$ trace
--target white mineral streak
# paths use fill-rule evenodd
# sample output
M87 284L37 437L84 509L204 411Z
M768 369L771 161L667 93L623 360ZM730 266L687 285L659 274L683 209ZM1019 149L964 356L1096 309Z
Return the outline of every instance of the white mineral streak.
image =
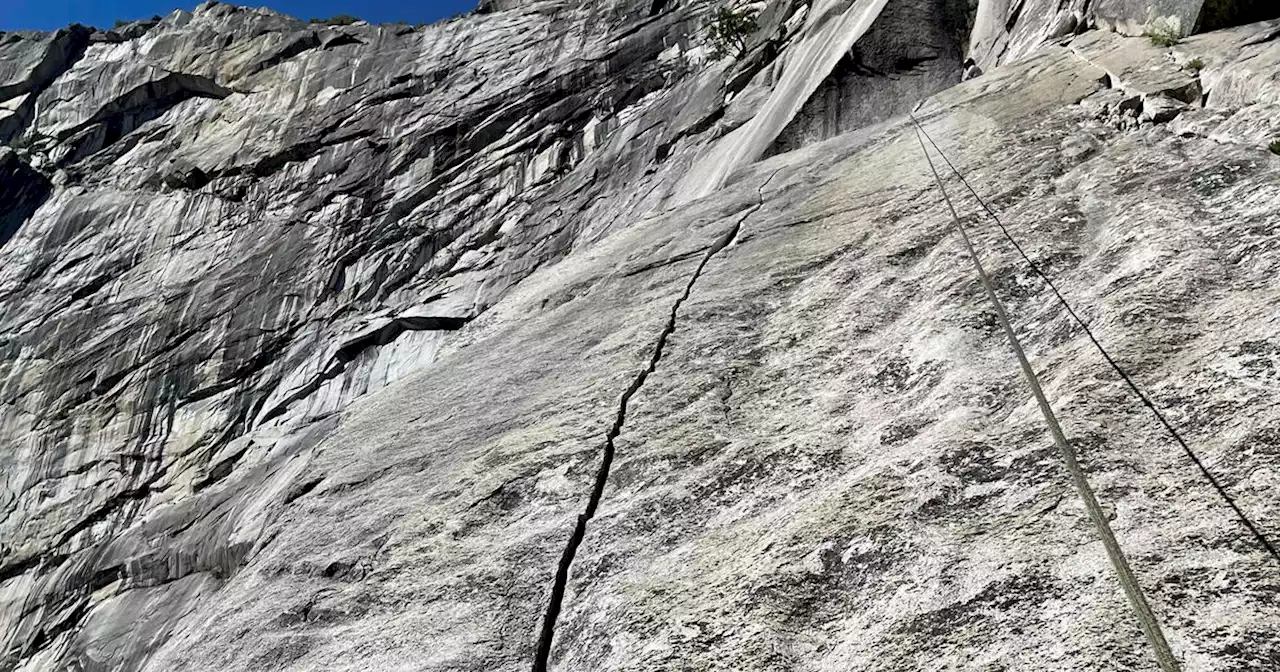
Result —
M782 61L782 73L777 83L751 120L715 143L694 165L678 185L674 199L677 204L703 197L723 186L735 170L759 159L832 71L836 64L868 30L889 0L819 0L808 12L806 22L796 44Z

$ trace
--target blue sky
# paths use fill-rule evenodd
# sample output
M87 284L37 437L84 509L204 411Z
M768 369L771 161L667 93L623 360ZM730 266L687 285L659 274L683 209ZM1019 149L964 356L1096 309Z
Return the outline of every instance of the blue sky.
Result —
M0 0L0 30L15 30L26 29L51 30L75 22L109 29L117 18L129 20L167 14L175 8L192 9L201 0ZM305 19L345 13L376 23L402 21L410 23L429 22L473 9L478 0L239 0L236 4L267 7Z

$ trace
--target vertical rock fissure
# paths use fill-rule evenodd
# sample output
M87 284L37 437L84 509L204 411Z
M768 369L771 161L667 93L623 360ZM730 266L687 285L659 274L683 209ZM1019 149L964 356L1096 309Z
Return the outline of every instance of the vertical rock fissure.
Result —
M7 86L0 86L0 101L7 101L25 94L27 98L14 109L15 113L0 119L0 144L8 144L24 132L33 119L36 102L44 91L83 58L90 44L91 30L78 24L73 24L55 33L40 62L35 66L26 80Z
M567 586L570 569L585 535L589 522L594 516L602 499L616 450L615 441L624 427L629 402L656 369L670 337L676 330L678 312L691 293L705 268L711 259L736 239L744 221L763 206L763 191L776 174L776 170L758 188L758 200L718 239L710 245L671 308L667 319L657 339L647 366L637 374L620 398L617 412L605 439L602 457L586 507L580 515L560 559L547 608L545 612L532 667L533 672L547 672L554 634Z

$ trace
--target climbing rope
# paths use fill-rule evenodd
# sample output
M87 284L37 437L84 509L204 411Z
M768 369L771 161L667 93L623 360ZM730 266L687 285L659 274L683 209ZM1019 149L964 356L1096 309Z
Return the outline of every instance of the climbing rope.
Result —
M1102 540L1108 556L1131 606L1162 670L1166 672L1179 672L1180 668L1114 534L1089 482L1065 436L1061 427L1049 404L1038 379L1012 327L1004 307L996 294L991 282L948 194L925 144L922 130L916 121L917 138L940 191L953 217L953 223L963 242L1006 336L1019 361L1022 370L1061 454L1073 482L1093 524Z
M1136 397L1147 407L1217 493L1226 503L1241 523L1251 534L1263 549L1276 561L1280 563L1280 553L1268 538L1237 504L1224 487L1151 400L1107 351L1093 333L1086 322L1080 317L1054 283L1030 257L1014 238L999 217L977 193L965 177L950 161L915 117L909 114L918 132L924 137L974 198L997 225L1005 238L1033 271L1048 287L1070 316L1079 326L1095 348Z

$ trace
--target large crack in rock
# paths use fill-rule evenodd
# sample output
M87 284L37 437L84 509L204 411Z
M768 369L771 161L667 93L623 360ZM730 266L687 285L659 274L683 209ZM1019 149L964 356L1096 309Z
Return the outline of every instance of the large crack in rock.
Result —
M982 0L978 3L969 54L984 68L1021 58L1045 43L1094 29L1112 31L1129 36L1140 36L1154 33L1175 40L1197 33L1214 31L1280 17L1280 6L1260 0Z
M679 310L689 298L708 263L737 238L743 223L764 204L764 191L773 176L769 176L758 188L758 202L743 214L715 241L706 249L680 294L672 304L669 315L654 343L648 363L633 379L619 399L616 415L606 435L600 458L600 465L583 511L576 519L576 523L559 561L538 638L532 668L534 672L547 672L557 624L575 557L603 497L616 451L615 442L624 430L628 405L633 396L640 391L646 381L657 369L669 338L676 332Z
M998 398L999 390L941 376L930 323L981 331L982 318L938 310L926 297L965 295L948 281L910 174L894 157L893 119L769 158L788 167L786 198L757 198L759 223L712 265L705 255L751 195L734 184L755 172L754 144L723 135L755 127L781 131L840 61L848 28L876 28L876 3L791 1L767 7L747 54L737 63L706 63L703 32L712 4L609 0L603 3L492 3L492 11L413 29L405 25L316 30L270 11L209 4L95 41L38 94L33 90L0 104L36 99L14 156L0 160L17 214L0 254L0 666L22 669L528 669L548 608L545 589L565 566L552 658L591 669L686 669L705 661L744 669L800 666L785 651L835 667L951 664L973 651L1009 651L989 622L1063 623L1079 614L1059 606L1079 595L1104 626L1079 624L1065 659L1083 665L1112 639L1133 658L1069 524L1058 547L1033 529L997 539L1025 568L993 568L915 546L918 530L972 549L949 505L985 524L1000 521L952 482L1037 471L1034 450L1012 407L994 437L950 417L941 442L926 417L938 409L910 396ZM1054 215L1025 220L1037 238L1079 240L1084 228L1091 272L1125 307L1101 323L1143 326L1176 381L1192 367L1170 355L1195 335L1152 320L1152 310L1181 318L1201 296L1179 284L1143 294L1168 231L1196 258L1206 245L1235 260L1218 278L1176 265L1211 288L1269 258L1264 145L1220 146L1171 133L1174 124L1256 138L1269 124L1273 26L1195 37L1171 50L1081 37L1067 49L1036 46L1029 58L937 95L924 117L987 171L997 207L1020 207L1061 188ZM1204 60L1202 111L1193 100L1171 124L1139 123L1122 135L1093 123L1074 103L1098 88L1103 66L1132 91L1181 88L1195 99L1190 58ZM1198 622L1185 627L1189 650L1268 642L1275 622L1264 606L1217 629ZM1217 535L1220 565L1180 536L1187 571L1150 559L1170 582L1204 586L1207 573L1254 569ZM747 434L656 429L644 400L699 429L704 406L719 423L760 418ZM772 596L767 604L740 597L713 569L719 543L736 544L748 589ZM863 580L883 575L933 597L887 610ZM1123 501L1122 515L1173 517L1180 507L1154 507L1155 480ZM865 658L862 643L841 639L837 653L805 648L805 637L865 631L881 658ZM669 628L643 615L670 600L708 606ZM765 500L790 509L774 528L734 527ZM1266 370L1267 336L1255 333L1232 372ZM911 314L903 353L881 352L889 319ZM716 181L696 181L716 144L754 150L715 166ZM1246 505L1266 506L1262 472L1237 471ZM815 502L803 494L824 473L853 501ZM1237 399L1255 400L1251 382L1191 371ZM1023 549L1045 549L1079 573L1060 580ZM746 457L722 472L697 472L726 446ZM821 424L784 427L825 404L844 405ZM1249 329L1237 306L1221 305L1214 325ZM593 522L564 540L586 490ZM753 623L799 629L755 645ZM1265 445L1265 419L1242 401L1247 427ZM868 263L858 240L879 240L888 262ZM1223 460L1265 465L1240 456L1235 443L1214 439ZM684 385L710 359L723 380ZM714 520L727 538L702 542L692 529ZM973 617L973 637L962 638L939 625ZM1202 195L1213 207L1131 193ZM690 464L682 500L663 486ZM894 632L836 619L825 603ZM593 437L612 437L602 477ZM866 465L832 457L827 443L868 458ZM896 478L911 480L923 503L900 495ZM797 555L819 538L831 546L806 561ZM1002 594L1035 594L1055 614ZM1225 609L1219 597L1191 589L1197 603ZM661 559L650 567L630 566L616 554ZM807 329L819 324L839 335L816 343ZM1013 30L1034 17L1030 0L1016 13ZM912 451L887 467L877 451ZM899 556L922 558L919 571L900 568ZM787 385L751 378L756 365ZM1066 506L1043 504L1055 526ZM938 61L902 62L905 73Z
M347 371L348 366L362 357L378 356L380 348L391 344L405 332L446 332L459 330L471 319L464 317L436 316L414 316L410 315L380 320L340 344L320 372L277 399L274 395L268 399L254 424L267 423L284 414L290 405L314 395L325 385ZM325 408L330 412L345 404L339 403ZM325 413L312 409L307 413L313 416ZM399 374L391 374L385 382L394 381Z
M84 54L90 42L91 29L76 24L50 34L33 37L17 33L0 34L0 143L7 143L20 135L31 121L40 94L60 76L72 67Z

